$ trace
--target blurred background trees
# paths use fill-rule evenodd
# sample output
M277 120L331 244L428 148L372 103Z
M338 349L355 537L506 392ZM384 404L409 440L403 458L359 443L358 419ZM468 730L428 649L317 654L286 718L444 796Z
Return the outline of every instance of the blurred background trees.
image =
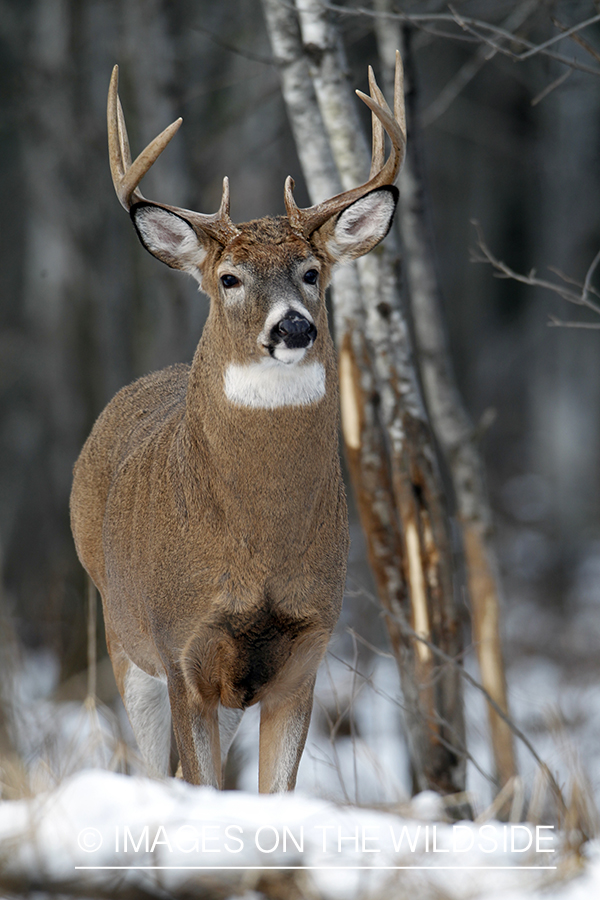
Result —
M2 0L0 7L0 196L3 212L0 277L0 541L4 605L25 645L55 650L65 677L85 667L85 586L67 525L71 468L96 415L119 387L152 368L190 359L206 314L206 300L186 277L169 271L144 254L114 195L107 164L105 110L107 86L113 63L120 63L121 89L133 146L138 149L181 113L186 124L144 183L146 196L209 212L217 208L223 175L230 175L234 221L282 213L284 176L294 175L299 206L309 203L286 115L259 0ZM595 642L569 625L575 611L600 602L600 542L600 337L597 332L546 328L549 314L572 317L559 297L510 280L496 280L490 267L468 262L477 237L470 220L477 219L494 254L520 273L552 266L581 282L600 245L600 26L597 22L518 62L528 44L504 40L501 52L490 44L499 34L481 27L485 22L537 45L600 13L600 5L590 0L457 0L452 9L438 0L398 0L388 8L409 16L429 206L454 367L470 416L480 429L495 520L512 639L507 653L539 644L540 621L549 650L581 659ZM378 60L373 18L342 2L331 13L344 38L352 85L366 90L366 66ZM384 631L372 608L356 600L345 618L378 644ZM351 583L370 585L364 549L354 511Z

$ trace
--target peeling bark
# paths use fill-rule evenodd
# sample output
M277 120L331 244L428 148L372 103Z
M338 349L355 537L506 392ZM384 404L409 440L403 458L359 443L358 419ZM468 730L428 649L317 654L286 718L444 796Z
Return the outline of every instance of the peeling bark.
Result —
M432 424L448 465L454 489L465 557L468 593L471 605L473 637L484 687L504 712L508 711L505 676L500 636L499 579L496 560L491 538L491 515L485 481L484 468L473 427L460 396L453 373L441 309L442 305L430 232L427 222L417 128L415 85L409 48L397 24L375 20L380 54L386 72L394 57L396 48L401 47L405 68L408 137L407 156L400 177L399 221L405 255L405 269L418 348L421 377ZM492 707L487 706L497 781L501 787L516 774L512 731ZM378 0L379 9L385 8L388 0Z

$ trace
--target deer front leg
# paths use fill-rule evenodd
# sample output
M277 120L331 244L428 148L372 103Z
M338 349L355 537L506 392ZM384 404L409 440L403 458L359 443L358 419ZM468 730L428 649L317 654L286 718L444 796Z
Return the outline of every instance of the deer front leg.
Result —
M168 679L169 694L174 732L181 763L183 778L192 784L221 787L221 766L219 728L217 708L201 706L197 697L192 695L182 675L171 673Z
M276 693L267 696L261 704L259 757L259 792L266 793L289 791L294 789L300 760L306 740L312 709L315 679L314 674L294 694L282 697Z

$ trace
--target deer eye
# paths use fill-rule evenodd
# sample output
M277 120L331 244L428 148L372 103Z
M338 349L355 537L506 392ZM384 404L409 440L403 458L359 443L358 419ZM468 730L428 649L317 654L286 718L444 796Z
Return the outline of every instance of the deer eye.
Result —
M224 274L220 279L222 284L226 289L238 286L240 284L239 280L236 276L229 274Z
M303 278L304 282L310 285L316 284L318 277L318 271L315 269L310 269L304 274Z

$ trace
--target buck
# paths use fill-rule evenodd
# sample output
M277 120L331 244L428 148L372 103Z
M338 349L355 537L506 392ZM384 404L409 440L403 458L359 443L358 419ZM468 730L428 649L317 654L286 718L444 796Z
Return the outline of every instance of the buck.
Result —
M145 248L159 260L192 275L210 298L210 311L191 365L176 365L143 377L120 391L98 418L75 466L70 518L79 558L102 596L107 643L116 680L142 756L152 773L169 775L172 728L184 778L191 783L222 786L222 766L245 708L260 702L259 791L293 790L310 720L316 674L341 608L348 544L347 510L338 454L338 383L336 357L327 322L325 292L334 265L366 254L388 233L399 194L393 184L402 161L405 143L401 66L398 61L393 113L371 76L371 97L358 92L373 113L373 165L368 182L304 210L296 205L289 176L283 189L287 216L264 218L236 226L229 217L229 184L225 178L219 212L208 215L145 200L137 186L182 123L180 118L164 131L132 162L118 90L118 68L113 70L108 99L109 154L114 187ZM392 143L386 160L384 128Z

